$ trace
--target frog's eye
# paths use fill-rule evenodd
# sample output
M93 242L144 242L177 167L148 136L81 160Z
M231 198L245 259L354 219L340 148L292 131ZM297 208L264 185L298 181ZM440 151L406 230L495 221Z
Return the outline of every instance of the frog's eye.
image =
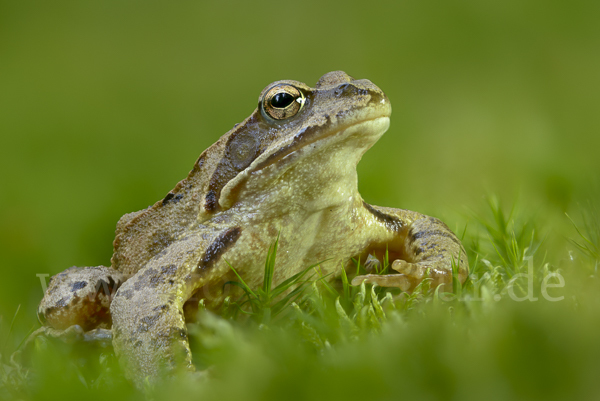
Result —
M263 98L262 105L263 111L270 117L276 120L281 120L289 118L297 114L302 108L304 106L305 98L302 92L292 85L283 84L275 86L268 91Z

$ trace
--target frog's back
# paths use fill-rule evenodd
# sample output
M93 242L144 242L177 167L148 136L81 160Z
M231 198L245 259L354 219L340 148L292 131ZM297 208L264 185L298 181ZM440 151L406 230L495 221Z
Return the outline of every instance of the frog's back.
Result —
M115 239L113 243L114 252L111 261L112 267L129 276L143 268L147 262L166 248L191 226L209 218L210 212L206 210L205 195L216 165L223 156L227 134L212 146L202 153L194 165L187 178L183 180L161 200L144 210L124 215L117 224Z

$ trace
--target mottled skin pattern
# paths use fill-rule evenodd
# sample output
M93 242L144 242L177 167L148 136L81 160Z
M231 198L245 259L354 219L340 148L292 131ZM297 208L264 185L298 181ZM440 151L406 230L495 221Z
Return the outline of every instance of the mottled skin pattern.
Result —
M268 86L259 96L259 106L251 115L202 153L187 178L182 181L162 200L145 210L123 216L117 226L112 268L125 278L110 306L114 348L129 377L139 386L148 378L153 380L177 368L193 370L185 325L184 303L203 298L210 307L217 307L232 288L222 284L235 278L226 261L232 264L250 286L258 287L263 281L264 262L269 247L279 235L279 248L274 276L274 285L313 264L326 260L320 265L324 274L339 275L341 265L349 266L353 257L381 256L388 250L395 274L354 277L353 285L363 281L410 291L424 278L428 269L435 285L452 283L452 263L459 264L459 281L464 282L468 269L465 253L460 242L445 224L434 218L410 211L372 206L365 203L358 192L356 166L362 156L388 128L391 106L385 94L368 80L356 80L341 71L325 74L313 89L297 81L278 81ZM40 306L40 315L44 317L49 308L61 309L46 296ZM294 96L292 103L273 96L286 91Z
M85 332L97 328L109 329L112 325L110 311L111 300L118 287L125 281L125 276L114 269L102 266L84 268L72 267L52 277L37 315L44 326L60 330L64 330L74 325L80 326Z

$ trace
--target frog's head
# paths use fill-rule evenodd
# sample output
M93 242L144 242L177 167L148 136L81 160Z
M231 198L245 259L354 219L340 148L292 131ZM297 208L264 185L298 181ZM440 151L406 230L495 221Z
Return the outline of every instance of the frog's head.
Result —
M301 82L285 80L272 83L260 93L258 107L252 115L228 134L224 156L211 181L222 188L216 195L220 207L227 209L237 201L239 193L254 195L277 192L278 183L288 187L296 185L308 194L312 190L323 190L326 185L339 185L339 179L356 182L356 165L362 156L381 136L388 129L391 105L384 93L367 79L356 80L340 70L321 76L314 89Z

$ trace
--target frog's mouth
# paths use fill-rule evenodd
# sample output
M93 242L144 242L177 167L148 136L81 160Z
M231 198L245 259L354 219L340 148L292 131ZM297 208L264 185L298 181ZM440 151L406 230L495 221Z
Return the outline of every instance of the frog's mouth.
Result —
M320 141L324 145L326 141L340 141L356 133L360 133L371 145L376 142L389 126L389 116L384 115L380 115L375 117L361 120L357 122L346 124L337 124L331 121L331 117L327 116L324 124L308 127L303 129L294 136L290 143L282 147L262 160L257 159L255 164L249 167L249 173L253 173L264 169L283 160L293 154L305 149L310 145ZM333 129L323 130L323 125L332 125ZM325 146L317 146L321 148Z

